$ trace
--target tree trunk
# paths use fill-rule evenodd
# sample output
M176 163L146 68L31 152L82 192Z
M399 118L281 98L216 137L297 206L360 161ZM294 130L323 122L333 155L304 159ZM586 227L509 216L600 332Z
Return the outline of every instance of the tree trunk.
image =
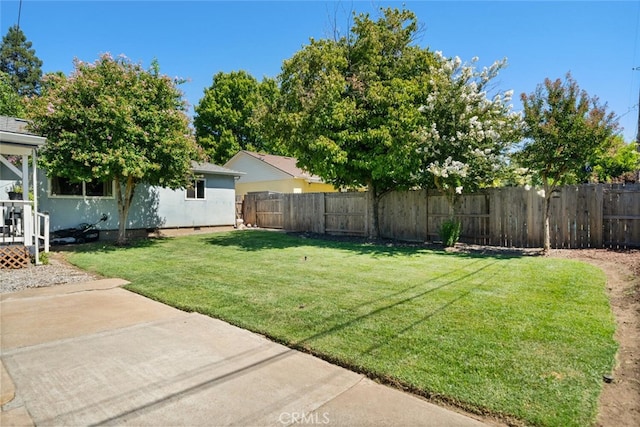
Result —
M119 225L118 234L116 242L117 245L125 245L128 243L127 232L127 219L134 193L134 188L135 184L132 178L128 177L125 186L123 194L120 181L116 178L116 195L118 206Z
M548 182L548 180L544 180L544 201L543 205L544 213L544 234L543 253L548 254L550 250L550 202L552 190Z
M368 237L371 239L376 239L380 237L379 228L379 205L380 197L374 184L370 182L367 187L368 187L367 197L368 211L368 216L367 221L370 225L368 228Z

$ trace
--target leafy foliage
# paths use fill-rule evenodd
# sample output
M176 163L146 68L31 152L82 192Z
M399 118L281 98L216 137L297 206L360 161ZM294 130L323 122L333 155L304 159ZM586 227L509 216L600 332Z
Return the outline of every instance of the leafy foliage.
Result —
M600 105L596 97L590 98L586 92L580 89L576 81L568 73L563 81L559 79L553 81L548 78L529 95L522 93L521 98L523 103L525 127L524 134L527 139L521 151L517 153L516 158L521 165L527 168L543 182L545 193L545 250L550 250L549 213L549 200L554 189L558 186L576 182L586 166L594 164L599 154L607 151L618 128L613 113L607 113L605 105Z
M75 60L75 70L68 78L57 73L45 76L42 96L30 100L28 114L34 130L48 138L41 152L41 163L48 172L77 181L115 181L120 223L119 243L126 243L126 220L136 184L143 183L176 189L186 186L190 178L191 161L199 158L197 147L190 133L185 103L175 81L159 73L159 66L155 61L149 71L123 57L113 58L106 53L92 64Z
M41 67L43 62L36 56L35 50L32 47L32 42L28 41L25 35L17 25L9 28L8 32L3 38L0 47L0 71L8 74L11 85L20 96L29 96L38 94L42 75Z
M372 213L373 235L377 235L377 208L380 198L390 190L418 187L449 189L453 191L464 186L470 188L488 185L495 179L497 166L503 164L506 150L518 137L520 118L510 112L510 93L499 94L492 100L485 99L489 84L505 63L497 63L489 69L478 73L472 66L463 66L459 59L448 59L413 43L419 29L415 15L407 10L383 9L381 18L374 22L367 14L354 17L354 24L349 35L335 40L313 40L284 64L280 75L281 97L277 112L279 129L300 166L320 176L337 187L367 187L370 195L370 209Z
M594 165L585 171L587 175L584 180L603 182L611 182L628 180L633 181L633 174L640 169L640 155L636 142L626 143L621 135L617 135L611 139L610 145L606 147L606 151L599 153Z
M417 165L410 151L416 140L414 132L421 118L416 108L425 100L429 69L437 63L434 54L411 44L417 29L416 19L412 12L386 9L382 18L373 22L368 15L356 16L350 36L334 40L313 40L284 64L281 75L282 119L288 144L300 165L339 187L353 187L368 186L370 190L379 193L401 186L409 186L410 173Z
M227 73L221 72L214 75L212 85L205 90L204 96L195 108L194 123L197 141L215 163L224 164L240 150L267 152L275 154L278 150L269 143L268 139L264 137L260 124L254 117L255 113L261 106L263 102L268 102L277 95L277 87L272 80L266 79L261 83L244 71Z
M459 220L452 218L447 220L443 221L440 228L439 234L444 246L449 247L453 247L458 241L460 237L462 224Z
M465 190L473 191L483 187L491 186L501 181L508 164L508 151L521 137L522 121L520 115L511 111L511 101L512 91L498 92L489 100L487 93L498 73L506 64L506 60L497 61L490 67L477 71L474 64L478 59L474 58L469 66L464 64L459 58L447 59L437 52L441 65L432 69L428 96L424 105L419 108L426 120L425 126L420 130L418 151L421 158L421 168L416 178L421 187L437 188L446 192L451 198Z
M534 93L521 95L524 109L525 133L526 141L517 158L521 164L535 172L542 180L554 188L560 185L575 183L586 166L594 163L597 155L608 150L618 127L613 114L606 111L606 105L600 105L596 97L590 98L585 91L581 90L571 75L567 74L564 81L546 79L543 85L538 85Z
M355 16L350 35L334 40L311 40L309 44L284 63L279 77L281 85L281 97L277 113L279 128L300 167L307 169L337 187L367 187L372 200L373 234L377 236L377 203L383 194L392 189L410 187L412 174L419 166L414 150L417 137L415 132L422 120L418 108L426 99L430 68L437 65L437 58L429 51L412 44L418 27L414 13L385 8L382 18L372 21L368 15Z
M10 77L7 73L0 71L0 115L15 117L22 117L24 109L21 100L21 98L15 89L11 86Z

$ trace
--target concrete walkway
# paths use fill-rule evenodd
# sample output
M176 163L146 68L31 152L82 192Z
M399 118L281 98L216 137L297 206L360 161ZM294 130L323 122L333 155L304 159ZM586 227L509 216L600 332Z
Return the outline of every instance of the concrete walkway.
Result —
M358 374L272 342L260 336L203 315L183 312L120 288L126 281L107 279L83 284L70 284L0 295L1 360L0 425L44 425L255 426L313 425L343 426L483 426L481 422L431 404L419 398L376 383Z

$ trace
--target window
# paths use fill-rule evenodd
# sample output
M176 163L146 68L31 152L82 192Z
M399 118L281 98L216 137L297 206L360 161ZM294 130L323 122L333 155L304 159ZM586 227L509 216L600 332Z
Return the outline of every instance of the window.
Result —
M75 196L80 197L84 196L89 197L113 197L113 182L99 182L95 181L85 182L74 182L67 178L59 177L53 177L50 181L50 196Z
M196 179L191 182L190 186L186 189L186 199L205 199L205 179Z

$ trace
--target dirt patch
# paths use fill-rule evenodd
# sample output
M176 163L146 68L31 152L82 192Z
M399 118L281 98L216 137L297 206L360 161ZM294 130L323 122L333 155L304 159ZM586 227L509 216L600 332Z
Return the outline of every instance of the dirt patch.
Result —
M603 270L607 278L607 288L617 325L615 338L619 345L615 369L613 373L613 381L605 384L599 402L600 407L596 425L604 427L630 427L640 426L640 250L621 250L590 249L586 250L553 250L549 256L575 259L593 264Z

